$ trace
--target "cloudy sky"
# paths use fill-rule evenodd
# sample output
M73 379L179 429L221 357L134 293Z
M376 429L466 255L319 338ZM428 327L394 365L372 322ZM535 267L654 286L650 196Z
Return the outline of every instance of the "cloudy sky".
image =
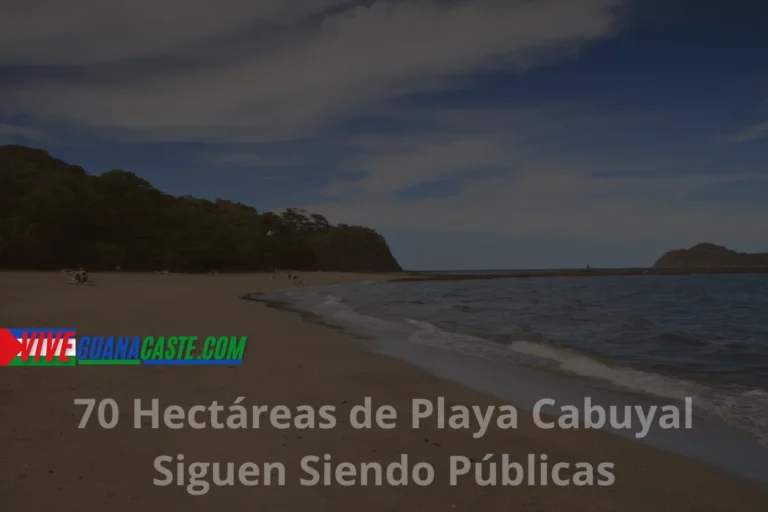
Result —
M384 234L404 267L415 269L647 266L666 250L708 241L745 251L768 251L768 2L741 0L228 0L29 0L2 7L0 18L0 144L17 143L40 147L95 174L117 167L135 172L166 192L242 201L264 211L301 206L326 215L331 221L370 225Z

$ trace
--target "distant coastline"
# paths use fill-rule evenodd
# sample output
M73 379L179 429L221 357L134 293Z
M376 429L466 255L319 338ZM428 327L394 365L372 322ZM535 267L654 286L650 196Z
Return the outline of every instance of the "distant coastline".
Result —
M622 269L589 269L521 271L492 273L459 273L403 272L402 277L393 279L393 281L453 281L464 280L540 278L553 277L596 277L619 276L649 276L672 275L705 275L728 274L768 274L768 265L763 266L733 266L711 267L679 267L665 268L657 267Z
M755 274L768 274L768 253L740 253L712 243L701 243L690 248L668 251L657 260L652 267L624 268L608 268L558 269L479 271L414 271L404 272L405 276L395 281L424 281L439 280L444 281L517 278L633 276L674 275Z

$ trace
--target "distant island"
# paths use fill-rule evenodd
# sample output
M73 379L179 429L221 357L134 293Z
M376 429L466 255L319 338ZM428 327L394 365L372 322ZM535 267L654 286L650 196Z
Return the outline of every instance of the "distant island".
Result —
M97 176L88 174L84 169L53 157L46 150L17 145L0 146L0 269L55 269L80 265L90 270L153 270L166 269L177 272L230 271L258 271L281 269L365 272L398 272L402 270L383 237L371 228L344 224L332 225L322 216L291 207L282 213L259 212L251 206L222 199L213 201L188 196L176 197L163 192L133 173L121 170L112 170Z
M660 268L719 267L748 266L768 266L768 253L740 253L712 243L700 243L688 249L671 250L667 252L655 262L654 267Z
M547 278L558 277L608 277L631 276L708 275L721 274L768 274L768 253L739 253L711 243L702 243L687 249L668 251L651 268L603 269L594 269L588 265L586 269L521 271L481 274L483 273L468 274L452 273L448 274L411 272L395 281L462 281L467 280Z

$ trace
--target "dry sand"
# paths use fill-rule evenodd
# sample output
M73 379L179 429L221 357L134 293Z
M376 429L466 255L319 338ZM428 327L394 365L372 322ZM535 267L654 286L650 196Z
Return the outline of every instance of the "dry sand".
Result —
M458 510L495 511L739 511L767 511L768 490L709 467L597 431L540 431L526 423L515 431L493 430L477 441L466 431L409 428L409 406L412 398L445 396L450 404L499 404L495 399L434 377L407 363L366 352L356 340L328 327L302 320L299 315L239 299L240 294L290 286L286 277L271 280L269 274L202 276L138 274L95 274L95 287L66 286L67 276L50 273L0 273L0 327L76 327L79 337L90 334L191 335L246 335L249 340L243 367L143 367L7 368L0 370L0 494L3 511L16 512L49 510L158 511L266 510L273 511L338 510L364 511ZM133 430L131 400L157 398L166 404L209 404L215 400L228 404L238 396L245 396L247 404L336 405L341 420L348 408L371 395L375 403L395 405L402 419L396 430L353 431L344 421L335 430ZM550 461L615 461L616 484L611 487L478 487L470 482L449 488L446 471L449 455L465 454L479 461L487 453L507 453L522 461L528 453L547 453ZM181 487L154 487L154 457L184 453L187 461L281 461L288 467L288 486L214 488L204 497L192 497ZM436 482L430 487L300 487L298 461L303 455L331 453L335 461L393 461L405 452L413 461L426 460L437 468ZM121 420L115 430L77 429L82 409L73 406L73 398L113 398L121 404ZM370 275L307 273L301 275L312 285L373 278Z

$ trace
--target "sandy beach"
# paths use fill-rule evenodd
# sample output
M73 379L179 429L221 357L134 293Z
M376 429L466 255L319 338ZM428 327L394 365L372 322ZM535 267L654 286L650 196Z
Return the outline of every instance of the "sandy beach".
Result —
M408 363L367 352L358 341L340 331L240 297L248 292L264 292L292 285L284 275L271 280L271 274L217 275L94 274L95 286L68 286L68 275L53 273L0 273L0 327L75 327L80 335L226 335L247 336L249 340L242 367L149 367L5 368L0 371L0 459L0 493L7 511L34 512L51 508L62 510L154 511L269 510L279 511L330 510L407 511L415 510L552 511L740 511L764 511L768 502L768 489L717 469L598 431L545 431L534 428L526 412L521 411L521 427L513 431L492 429L479 440L468 432L430 427L411 430L409 414L412 399L445 397L449 404L482 405L501 404L495 399L431 375ZM228 406L241 395L246 405L336 405L339 424L334 430L279 430L269 426L256 430L133 429L132 403L135 398L185 406L217 402ZM451 455L465 455L479 461L487 454L507 454L521 462L529 454L547 454L550 461L615 462L616 483L609 487L477 486L468 478L456 486L448 486L448 460ZM288 468L287 486L215 487L205 496L190 496L182 486L153 486L155 456L184 454L187 462L283 462ZM395 461L404 453L414 462L428 461L436 468L435 484L425 487L299 486L299 460L306 455L327 453L337 462ZM394 430L355 430L346 422L347 411L366 397L396 407L401 420ZM94 422L84 430L77 429L82 410L72 404L75 398L114 398L121 406L120 423L112 430L100 429ZM306 286L391 278L387 276L326 273L301 273Z

